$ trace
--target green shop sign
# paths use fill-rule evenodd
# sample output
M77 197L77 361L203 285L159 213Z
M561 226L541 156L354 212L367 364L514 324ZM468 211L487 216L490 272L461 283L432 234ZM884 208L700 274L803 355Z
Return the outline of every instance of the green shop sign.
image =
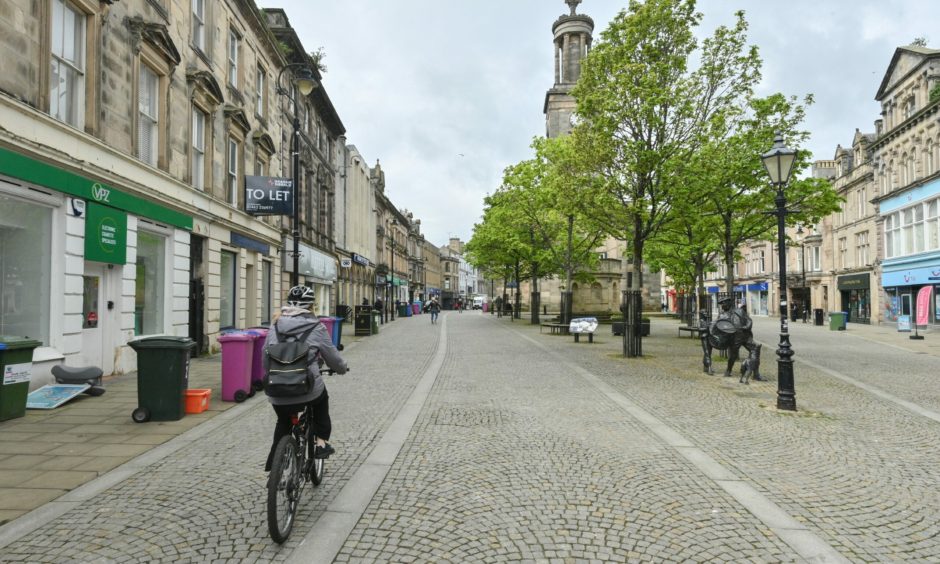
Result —
M193 226L192 217L161 206L150 201L133 195L121 192L109 186L6 149L0 147L0 173L5 174L79 198L129 212L155 221L191 231Z
M88 201L86 209L85 232L85 260L116 264L126 264L127 214L122 211Z

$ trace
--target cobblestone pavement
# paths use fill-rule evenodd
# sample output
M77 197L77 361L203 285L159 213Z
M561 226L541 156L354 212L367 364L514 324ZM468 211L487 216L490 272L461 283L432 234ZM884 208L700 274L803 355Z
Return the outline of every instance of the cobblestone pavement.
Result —
M698 341L675 337L676 321L654 319L652 337L644 340L644 358L622 359L619 340L600 332L593 345L556 335L542 335L530 324L470 312L442 316L443 323L431 326L426 315L402 319L382 327L382 332L346 348L352 373L328 379L337 453L328 460L325 483L307 491L292 538L280 548L268 539L265 522L263 466L274 416L261 396L240 405L238 416L0 550L0 562L282 561L302 553L330 523L318 521L357 476L408 405L427 372L436 377L399 452L336 551L316 555L316 561L468 562L671 561L797 562L809 560L875 562L940 561L940 451L940 423L928 416L937 410L937 359L816 327L794 328L798 413L774 410L776 368L772 346L765 346L762 372L770 381L743 386L734 379L702 374ZM772 322L758 322L758 339L775 343ZM439 371L434 360L439 347L447 347Z

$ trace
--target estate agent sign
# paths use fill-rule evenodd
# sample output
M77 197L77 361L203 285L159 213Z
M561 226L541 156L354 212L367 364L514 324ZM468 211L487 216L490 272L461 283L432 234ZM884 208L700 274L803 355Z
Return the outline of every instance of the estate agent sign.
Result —
M245 210L248 214L257 216L264 215L291 215L293 211L293 180L284 178L257 176L245 176Z

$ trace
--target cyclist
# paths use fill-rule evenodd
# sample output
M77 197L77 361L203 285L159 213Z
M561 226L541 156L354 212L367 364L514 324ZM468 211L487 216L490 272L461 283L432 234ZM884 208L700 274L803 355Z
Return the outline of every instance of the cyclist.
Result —
M305 406L309 406L312 418L312 433L318 438L314 458L327 458L336 451L328 442L331 432L327 389L320 375L320 359L337 374L347 373L347 365L333 344L331 336L326 328L312 312L315 301L314 290L305 286L295 286L290 289L286 301L266 338L265 347L278 342L278 336L299 336L310 330L306 340L310 347L307 356L308 375L312 384L307 394L295 397L268 397L277 416L272 445L265 466L265 471L270 471L275 450L280 439L289 433L292 426L291 416L303 410Z

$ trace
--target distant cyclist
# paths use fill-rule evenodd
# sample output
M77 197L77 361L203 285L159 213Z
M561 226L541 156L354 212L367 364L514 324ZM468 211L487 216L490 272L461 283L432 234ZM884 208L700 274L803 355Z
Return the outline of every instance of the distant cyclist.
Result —
M336 451L328 442L331 434L331 421L329 413L328 394L320 373L319 358L337 374L347 373L347 365L334 346L329 332L312 311L315 302L314 291L306 286L296 286L290 289L286 301L265 340L265 348L291 336L298 338L307 332L306 342L310 347L307 356L307 369L310 385L309 392L303 395L291 397L268 397L277 416L272 445L265 466L265 471L270 471L275 448L282 437L288 434L292 426L291 416L303 410L307 404L311 408L313 433L318 438L314 458L327 458Z

